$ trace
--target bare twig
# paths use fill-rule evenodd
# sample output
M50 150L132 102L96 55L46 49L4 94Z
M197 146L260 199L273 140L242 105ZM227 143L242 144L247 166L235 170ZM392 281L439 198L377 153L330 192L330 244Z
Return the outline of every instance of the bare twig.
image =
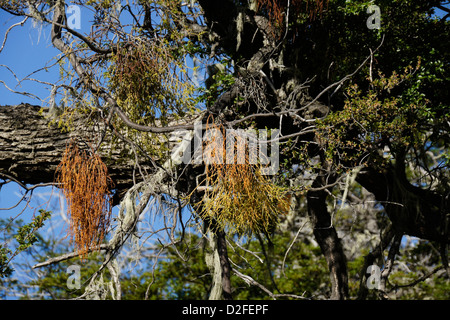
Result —
M234 269L232 269L233 274L234 273L246 283L249 285L256 286L266 293L267 294L274 300L278 298L287 297L298 299L310 300L311 298L306 297L292 294L275 294L268 289L264 286L255 280L250 276L243 274L240 272Z
M390 292L395 291L402 288L412 287L424 281L439 271L445 269L443 265L442 265L435 267L432 271L413 281L411 283L402 285L396 284L388 291Z
M34 269L41 268L46 266L54 264L80 256L80 253L77 251L75 251L52 258L40 263L36 264L31 267ZM97 248L89 248L88 253L99 249L101 250L105 250L109 248L108 244L102 244Z
M21 25L19 26L23 26L24 24L28 19L28 17L25 17L22 21L14 24L9 27L5 33L5 34L2 45L0 48L0 54L3 50L8 37L10 31L15 27Z
M291 242L291 243L286 251L283 259L281 272L284 274L285 274L285 270L284 272L285 266L285 262L288 254L292 247L295 243L299 235L303 228L306 224L308 221L307 219L299 229L294 237L294 238Z
M388 277L392 270L394 263L396 254L398 253L401 242L402 236L404 235L400 234L396 234L393 241L390 249L389 250L388 257L385 263L385 267L381 273L380 282L379 292L380 292L382 298L387 299L386 289L386 285L388 281Z

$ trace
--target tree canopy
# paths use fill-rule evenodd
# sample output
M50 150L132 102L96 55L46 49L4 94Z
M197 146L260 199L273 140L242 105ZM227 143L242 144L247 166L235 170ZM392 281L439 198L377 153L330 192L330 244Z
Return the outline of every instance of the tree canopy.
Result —
M121 299L344 299L429 298L448 299L449 278L448 247L450 240L450 134L450 9L447 1L398 0L393 1L295 0L205 0L181 1L177 0L1 1L0 8L15 21L6 31L0 52L7 46L10 31L32 20L51 28L50 43L58 52L49 63L26 78L47 89L47 96L35 96L36 105L0 106L0 186L16 182L23 190L25 203L38 187L51 185L62 190L67 201L68 235L74 251L51 247L49 240L38 236L40 230L52 213L44 209L29 223L21 223L18 216L3 221L0 266L3 288L13 288L11 261L21 252L40 245L33 268L48 271L31 283L42 297ZM89 280L76 290L65 290L64 267L80 257ZM55 68L60 76L54 83L38 79L39 72ZM146 265L128 274L120 273L124 261ZM14 66L2 66L14 74ZM121 255L131 249L133 257Z

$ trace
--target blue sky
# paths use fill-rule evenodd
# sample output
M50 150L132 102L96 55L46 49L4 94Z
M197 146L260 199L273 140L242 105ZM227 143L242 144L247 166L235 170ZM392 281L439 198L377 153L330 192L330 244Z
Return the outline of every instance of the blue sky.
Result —
M59 66L55 65L47 70L40 70L44 67L54 65L54 59L60 52L52 46L50 37L51 33L51 26L44 26L29 19L24 25L14 27L9 33L4 47L0 54L0 78L12 91L31 93L39 98L35 98L11 92L0 81L0 105L16 105L22 103L28 103L41 106L47 106L51 90L51 86L24 79L28 77L51 83L57 82L59 78ZM8 208L14 205L21 199L23 191L19 186L13 183L9 183L3 187L0 193L0 208ZM27 222L40 206L48 201L43 196L52 194L52 188L39 188L35 192L30 204L33 208L26 209L21 216ZM0 49L4 38L9 27L23 20L23 18L14 16L0 10ZM80 23L81 29L75 30L81 33L89 33L93 18L93 13L87 9L81 7ZM0 218L13 217L22 212L25 202L10 211L0 211ZM48 206L57 212L61 211L62 205L56 190ZM127 24L130 17L125 12L122 16ZM68 22L71 22L71 14L67 14ZM36 69L41 71L35 73Z
M31 93L43 100L48 99L51 90L48 86L25 80L18 85L16 77L4 66L8 66L20 81L31 73L54 62L52 58L59 54L58 50L52 47L50 39L50 27L43 27L29 19L23 26L16 27L10 31L4 48L0 55L0 80L5 82L12 90ZM46 105L40 100L11 92L0 83L0 105L15 105L23 102L42 106ZM22 196L22 190L17 185L10 183L2 188L0 195L0 208L7 208L16 204ZM40 206L45 206L52 191L50 188L36 189L33 199L30 203L31 207L25 210L21 218L28 221ZM64 204L58 196L52 198L48 208L62 214L60 219L51 220L52 227L49 232L64 229ZM0 10L0 48L7 29L12 25L24 19L16 17ZM58 65L46 71L42 70L30 77L53 83L59 79ZM0 211L0 218L7 218L21 213L24 208L25 202L10 211ZM82 28L89 28L91 13L82 9L81 16L81 31L87 31ZM442 16L443 11L437 10L437 14Z
M50 59L59 52L51 46L50 39L50 27L44 28L38 25L34 27L30 18L24 25L16 27L10 31L7 41L3 50L0 54L0 64L8 66L15 74L20 81L34 71L46 66ZM19 87L14 75L6 68L0 65L0 80L5 81L8 86L13 90L30 92L45 100L49 94L48 88L42 85L38 85L33 81L23 81ZM0 88L1 105L9 105L18 104L24 102L41 105L40 101L36 99L11 92L2 85ZM14 17L0 10L0 33L2 41L7 29L13 24L21 21L22 19L18 17ZM42 71L30 77L49 82L58 80L58 70L55 68L49 72Z
M8 87L16 91L26 91L34 94L44 99L48 96L48 89L41 85L37 86L35 82L29 81L23 81L19 87L15 77L16 76L19 80L24 78L34 71L45 66L47 61L56 54L56 50L50 46L49 35L49 30L40 30L32 25L31 18L29 21L22 26L15 27L10 32L3 50L0 54L0 80L4 81ZM16 204L21 199L23 191L19 186L13 183L9 183L3 187L0 193L0 208L8 208ZM42 104L39 100L10 92L4 85L0 83L0 105L14 105L23 102L40 105ZM1 42L3 42L4 36L8 28L12 25L23 20L19 17L15 17L1 10L0 11L0 32ZM25 203L21 203L16 208L6 211L0 211L0 218L4 219L18 215L25 208ZM42 72L31 76L44 81L53 81L57 80L58 74L56 68L54 72ZM47 187L47 190L35 190L37 196L33 197L32 205L37 208L39 204L44 202L42 198L37 195L40 192L48 193L50 191ZM27 208L20 217L25 221L29 221L35 212L35 209ZM15 73L15 76L5 67L3 65L7 66Z
M18 79L22 80L36 70L40 69L45 66L49 66L55 61L51 60L60 52L51 45L50 36L50 27L44 27L33 22L31 18L22 26L15 27L10 32L3 50L0 54L0 80L5 82L7 86L16 91L32 93L43 100L48 99L51 90L48 86L27 80L23 81L19 85L13 74L4 66L8 66L15 74ZM46 101L43 102L38 99L14 93L6 89L4 85L0 82L0 105L12 105L24 102L32 104L44 106ZM21 21L22 17L16 17L0 10L0 41L3 41L6 30L12 25ZM53 83L57 81L59 77L58 66L54 67L46 71L43 70L30 76L39 80ZM92 13L88 10L81 8L81 30L76 30L83 32L88 31L92 17ZM438 9L435 14L442 16L444 12ZM2 202L0 194L0 206L1 208ZM450 7L450 3L445 6Z
M20 81L34 71L53 63L52 57L56 56L60 52L52 47L50 39L50 27L44 27L38 24L33 25L32 19L28 19L24 26L18 26L11 30L4 48L0 55L0 65L6 65L14 72ZM0 80L3 80L12 90L29 92L36 95L41 99L47 99L51 93L47 86L31 81L24 81L17 87L17 81L9 70L3 66L0 66ZM37 99L13 93L8 90L0 82L0 105L9 105L18 104L22 102L39 105L43 103ZM20 22L23 18L13 16L1 10L0 11L0 33L2 42L6 31L12 24ZM41 71L30 77L49 82L55 82L58 78L58 67L55 66L48 71ZM92 13L82 8L81 11L81 30L76 30L84 32L91 25L90 21L92 17ZM437 8L436 15L441 16L445 13ZM450 8L450 3L445 6Z
M47 82L57 82L59 75L58 66L32 74L33 72L54 63L52 59L60 52L51 45L50 34L50 27L44 27L29 19L24 25L13 28L9 33L3 50L0 54L0 80L4 81L10 89L20 92L28 92L39 97L39 99L11 92L0 82L0 105L15 105L23 102L41 106L45 106L45 102L39 101L48 99L50 92L49 86L28 80L21 81L27 77ZM0 208L7 208L16 204L22 196L23 190L15 184L10 183L2 187L0 194ZM51 188L36 189L31 204L36 208L25 210L21 218L26 221L30 219L39 205L45 202L41 195L45 194L50 195ZM0 9L0 41L3 42L5 33L10 26L23 20L23 18L13 16ZM12 210L6 211L0 211L0 218L5 218L20 213L24 207L24 202ZM54 202L51 207L55 206ZM60 202L56 199L56 203Z
M45 107L50 95L50 86L26 80L18 84L17 77L20 81L35 71L54 63L53 57L59 54L58 50L52 47L50 37L51 27L43 27L29 19L23 26L17 26L10 31L4 48L0 54L0 80L5 82L8 87L14 91L27 92L31 93L46 101L42 102L38 99L11 92L0 82L0 105L16 105L22 103L28 103ZM66 213L66 203L57 189L46 187L35 189L30 202L23 201L13 209L7 210L0 210L0 219L6 219L17 216L25 222L30 222L34 214L38 214L40 208L52 211L52 218L46 222L46 226L40 232L43 236L64 241L65 231L68 227ZM9 208L17 204L22 197L24 190L13 182L3 186L0 193L0 208ZM147 208L147 212L143 216L140 226L150 234L153 230L157 230L163 226L163 216L155 214L155 209ZM29 277L39 275L33 270L22 269L16 262L28 261L31 265L35 264L27 255L21 254L13 260L12 267L16 270L13 276L20 280L29 280ZM23 20L0 10L0 48L5 34L10 26ZM52 68L34 73L29 77L55 84L59 78L58 64ZM81 30L76 31L89 31L90 22L92 15L89 11L81 9ZM157 237L164 243L167 238L167 234L159 232ZM183 214L184 223L190 217L189 210L184 209ZM113 215L117 215L118 207L113 209ZM7 66L13 71L15 75L7 68L1 65ZM139 268L139 262L136 262L136 268ZM68 253L74 248L67 248ZM8 298L13 299L18 297L11 296Z
M18 82L28 77L51 83L57 82L59 77L58 65L46 70L42 70L29 76L32 72L53 64L52 58L59 54L59 51L52 46L50 37L51 31L50 26L44 27L29 19L24 25L13 28L9 33L3 50L0 54L0 80L5 82L10 89L21 92L28 92L39 97L39 99L11 92L0 82L0 105L16 105L22 103L28 103L45 107L50 93L50 87L33 81L24 80L19 86ZM52 218L46 222L46 227L40 232L46 237L64 240L67 225L65 207L65 202L56 189L47 187L36 189L29 203L23 201L16 207L10 210L0 210L0 219L6 219L20 215L19 219L30 222L34 214L38 214L38 210L42 208L53 211ZM0 208L9 208L17 204L23 195L23 189L16 184L10 183L3 186L0 193ZM0 46L1 48L5 33L10 26L23 20L23 18L13 16L0 10ZM30 273L15 265L17 261L24 262L25 256L21 254L13 260L12 266L16 271L13 275L19 279L28 279ZM81 31L87 31L82 28L89 28L91 13L86 10L82 10L81 19ZM13 71L15 75L9 70L3 66L7 66ZM118 211L115 207L114 214ZM68 251L73 250L68 247Z

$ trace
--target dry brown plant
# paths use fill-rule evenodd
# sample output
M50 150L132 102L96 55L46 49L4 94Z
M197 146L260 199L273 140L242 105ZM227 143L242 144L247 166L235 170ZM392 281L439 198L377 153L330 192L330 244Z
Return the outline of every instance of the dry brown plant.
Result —
M81 258L90 250L96 249L103 240L109 226L112 207L112 199L111 188L113 185L106 166L101 159L99 155L90 150L81 150L72 139L67 145L61 162L56 171L55 181L60 185L68 205L68 215L70 222L67 234L75 245Z
M273 26L280 27L284 27L285 16L288 8L293 13L296 15L300 13L307 13L310 21L314 20L321 15L323 11L327 8L329 0L261 0L257 0L258 8L261 10L265 10Z
M230 147L230 141L226 141L226 136L224 128L217 124L208 125L206 130L213 130L216 134L212 134L204 148L210 160L206 167L206 190L198 208L203 219L214 219L220 228L224 228L241 233L259 232L270 233L276 225L280 215L288 212L290 205L290 197L283 188L275 184L267 177L261 173L261 165L251 163L248 149L242 150L243 143L239 140L246 138L236 135ZM227 144L229 149L235 149L232 163L226 160Z

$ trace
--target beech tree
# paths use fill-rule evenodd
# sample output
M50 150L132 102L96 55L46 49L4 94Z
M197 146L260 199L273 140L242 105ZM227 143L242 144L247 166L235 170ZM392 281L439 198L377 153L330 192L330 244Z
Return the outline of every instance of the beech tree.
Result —
M113 298L121 299L120 273L115 258L128 239L139 240L140 216L149 205L159 204L159 213L167 217L165 226L170 240L163 248L174 247L185 240L186 221L200 225L205 248L205 261L212 274L209 299L233 299L232 276L260 289L272 298L304 298L301 292L273 293L228 259L234 237L256 237L270 243L277 236L282 225L306 212L312 235L329 267L329 299L349 299L348 274L349 255L339 225L347 211L361 217L375 211L388 220L377 224L378 240L364 254L358 298L368 297L369 266L379 266L379 295L388 297L389 276L405 235L413 236L438 246L440 262L435 271L448 278L449 210L449 154L450 14L446 1L247 0L145 1L14 1L0 1L0 8L18 19L6 32L0 52L8 43L8 33L31 19L51 27L51 45L59 51L51 66L60 72L60 80L53 83L32 79L48 89L48 97L36 97L36 105L0 106L0 181L19 184L30 195L36 187L52 185L63 190L68 202L69 232L76 250L37 264L36 269L99 250L104 258L81 297L104 297L97 291L106 271L111 278ZM91 32L80 32L77 23L84 10L92 12L94 21L83 21ZM12 253L2 244L2 273L6 272ZM120 213L114 217L110 209L117 205ZM38 219L33 226L32 233L43 223ZM435 17L437 8L445 14ZM294 243L300 230L292 234ZM50 218L44 211L41 219ZM29 236L23 241L30 246Z

